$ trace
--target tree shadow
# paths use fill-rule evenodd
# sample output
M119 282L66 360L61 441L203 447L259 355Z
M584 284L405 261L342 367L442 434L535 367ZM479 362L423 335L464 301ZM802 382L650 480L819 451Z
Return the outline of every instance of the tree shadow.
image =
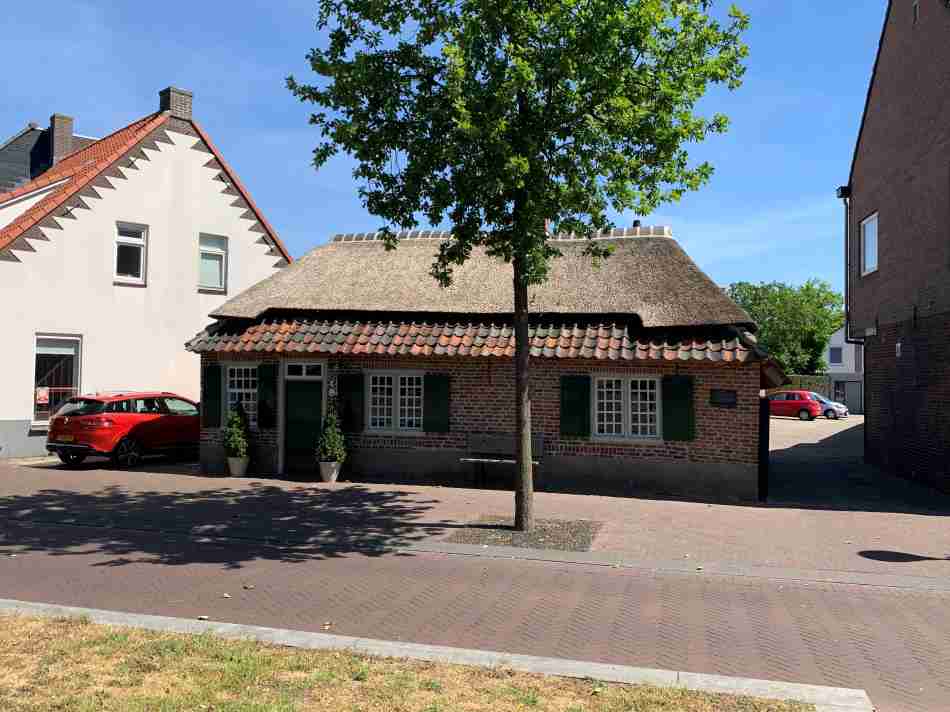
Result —
M927 561L950 561L950 557L935 557L924 555L920 555L902 552L883 550L865 550L858 552L859 556L876 561L892 563L907 563Z
M174 565L208 563L235 569L252 560L267 559L295 562L349 555L379 556L397 551L416 541L445 533L447 529L459 526L453 522L424 520L437 501L399 490L376 491L356 485L321 488L272 485L254 481L246 488L211 488L192 492L170 491L128 491L113 485L90 493L47 488L27 495L0 496L0 545L8 552L40 551L61 556L108 554L115 558L95 565L115 566L141 562Z

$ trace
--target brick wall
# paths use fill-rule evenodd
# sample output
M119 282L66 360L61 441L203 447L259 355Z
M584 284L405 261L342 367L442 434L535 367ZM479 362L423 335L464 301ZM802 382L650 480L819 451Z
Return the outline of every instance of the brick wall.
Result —
M634 366L623 364L585 364L579 368L577 363L535 359L532 363L533 430L544 435L545 455L570 454L688 462L757 464L759 369L758 363L739 366L707 363L665 364ZM560 377L565 374L641 373L650 376L679 374L693 376L696 417L696 439L690 442L643 441L620 443L609 443L586 440L561 440L560 435ZM386 449L466 449L468 433L512 433L515 426L513 405L514 371L512 362L488 360L352 357L329 359L327 371L338 373L368 369L407 369L450 374L451 381L450 432L400 436L378 435L367 432L349 438L351 447ZM738 406L734 410L709 406L711 389L729 389L738 391ZM242 355L242 360L276 360L272 354L265 358ZM213 439L213 433L203 431L203 438ZM205 355L204 360L215 359L216 355Z
M913 319L915 309L919 318L950 311L950 120L950 11L943 0L920 0L920 21L914 25L910 0L891 2L867 110L852 169L851 272L851 334L862 337L865 329L879 324L891 324ZM877 211L879 218L878 271L862 277L860 271L860 222Z
M950 492L950 411L947 406L950 401L950 313L881 327L877 336L868 338L865 349L867 364L865 380L867 447L866 455L868 460L900 475L928 483Z

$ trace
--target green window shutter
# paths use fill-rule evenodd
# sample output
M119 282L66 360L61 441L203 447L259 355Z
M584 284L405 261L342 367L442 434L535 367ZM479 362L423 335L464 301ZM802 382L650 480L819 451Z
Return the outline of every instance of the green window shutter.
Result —
M424 431L441 433L450 432L450 377L446 374L427 374L424 378L424 389L423 425Z
M211 428L217 428L221 426L222 406L222 387L221 366L217 363L209 363L202 366L201 381L201 421L202 427Z
M693 378L689 376L664 376L662 382L662 407L663 439L669 441L691 441L695 439L695 415Z
M361 432L365 429L364 406L364 373L350 373L338 375L338 396L337 401L340 421L342 430L346 432Z
M579 438L588 438L591 434L591 380L589 376L583 375L570 375L561 377L560 422L560 432L562 437Z
M278 364L273 362L261 363L257 368L258 386L257 422L260 429L272 429L277 427L277 420Z

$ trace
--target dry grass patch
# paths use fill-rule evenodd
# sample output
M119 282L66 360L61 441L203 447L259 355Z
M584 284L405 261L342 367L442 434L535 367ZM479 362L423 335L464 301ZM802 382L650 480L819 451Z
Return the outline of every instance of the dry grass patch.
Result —
M366 657L342 652L311 651L219 638L209 634L181 635L96 625L83 618L49 619L0 615L0 708L7 712L74 712L127 711L280 712L324 710L362 712L671 712L804 712L813 706L644 686L627 686L459 666Z

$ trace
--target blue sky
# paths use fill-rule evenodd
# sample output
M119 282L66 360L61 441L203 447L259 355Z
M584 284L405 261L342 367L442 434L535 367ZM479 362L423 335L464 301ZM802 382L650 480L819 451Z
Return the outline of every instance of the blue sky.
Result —
M304 55L322 39L313 29L314 3L308 0L165 2L158 5L113 1L59 2L48 0L40 5L14 2L5 8L4 54L8 61L0 110L0 138L6 138L32 120L44 125L53 111L75 116L77 133L100 137L158 108L157 90L173 83L195 92L195 115L238 173L295 257L337 232L375 229L381 223L361 206L348 159L340 157L317 173L309 163L317 135L307 122L310 110L287 93L282 79L291 72L300 80L311 79ZM852 0L836 3L825 0L741 0L737 3L751 16L749 69L743 87L735 92L717 91L706 98L704 106L732 116L731 131L693 149L694 157L712 161L717 171L708 187L643 219L645 224L669 224L682 245L717 282L724 284L739 280L800 282L815 276L842 288L842 209L833 189L845 183L887 0ZM617 216L617 225L629 224L634 216Z

